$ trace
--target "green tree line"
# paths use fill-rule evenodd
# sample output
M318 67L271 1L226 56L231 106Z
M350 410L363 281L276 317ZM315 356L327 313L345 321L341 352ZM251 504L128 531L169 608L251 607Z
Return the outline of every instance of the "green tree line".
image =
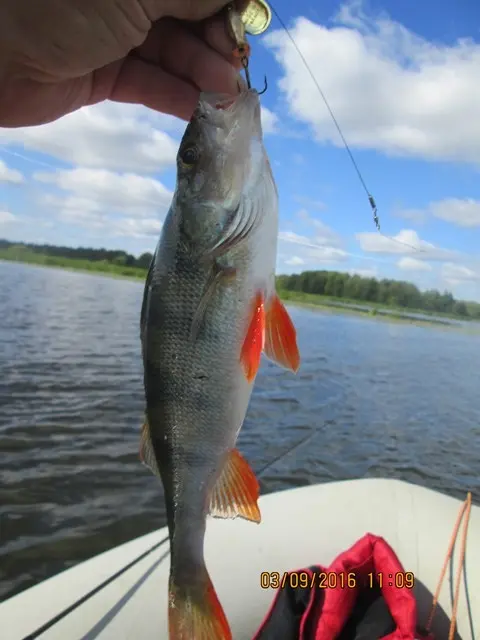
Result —
M62 258L85 260L93 262L105 262L120 266L133 267L148 269L152 257L152 253L146 252L137 257L122 250L112 250L80 247L76 248L43 244L18 243L0 239L0 249L5 249L16 250L21 256L21 252L27 250L40 255Z
M338 299L342 299L346 302L360 302L432 313L444 313L466 319L480 319L480 303L458 300L448 291L440 292L436 290L420 291L413 283L388 279L368 278L341 272L321 270L323 271L306 271L299 274L277 276L278 289L285 291L299 292ZM27 252L56 259L69 259L82 260L89 263L102 263L106 268L110 265L132 271L148 269L152 256L151 252L146 252L137 257L124 251L81 247L77 248L41 244L16 243L0 239L0 258L8 252L8 258L22 261L22 254Z
M278 276L277 280L279 289L344 299L346 301L374 303L384 306L402 308L430 313L443 313L457 316L461 318L480 318L480 303L458 300L448 291L440 292L434 289L421 292L414 284L404 281L370 278L340 272L323 270L321 271L306 271L299 274L285 275Z

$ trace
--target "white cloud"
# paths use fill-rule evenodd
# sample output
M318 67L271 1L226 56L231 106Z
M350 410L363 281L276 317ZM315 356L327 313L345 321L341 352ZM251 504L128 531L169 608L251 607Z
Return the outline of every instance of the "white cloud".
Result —
M281 231L278 236L280 242L295 245L295 253L287 259L285 259L285 263L291 266L299 266L302 259L302 263L311 267L322 264L332 264L342 262L348 259L348 254L343 248L343 241L340 235L319 219L310 216L307 210L303 209L297 212L297 217L308 224L312 229L312 233L311 237L299 234L291 230Z
M311 222L315 229L315 242L319 244L338 247L343 245L343 240L339 234L319 219L312 219Z
M352 276L357 275L366 278L378 278L378 269L375 267L371 268L351 268L346 271Z
M174 166L180 139L185 129L185 122L171 116L158 113L141 106L116 103L107 101L96 105L85 107L51 123L39 126L9 129L0 129L0 145L23 145L25 149L44 153L65 162L86 167L143 173L157 173ZM278 116L266 107L262 107L262 122L265 135L276 132L278 123ZM0 165L0 182L2 173Z
M33 175L36 180L50 186L50 190L43 193L39 201L62 221L91 230L103 230L110 235L118 235L136 237L155 235L160 231L162 222L171 201L172 194L159 180L130 173L121 174L105 170L85 168L79 168L71 170L59 170L55 172L41 172Z
M152 113L147 108L106 102L96 105L83 108L49 124L33 127L6 129L0 129L0 144L22 144L27 149L45 153L67 162L89 167L142 172L158 172L175 164L178 142L161 128L177 131L175 120L170 117Z
M318 249L323 248L330 246L326 238L321 236L317 236L312 239L306 236L300 235L294 232L290 231L283 231L279 233L279 238L280 240L304 246L306 247Z
M395 216L418 223L422 223L432 216L462 227L470 228L480 226L480 201L469 198L448 198L431 202L423 209L406 209L395 212Z
M299 245L303 248L300 256L296 255L296 259L302 259L304 264L336 263L346 260L348 256L347 252L342 249L324 244L314 241L318 238L311 239L291 231L279 232L279 240L281 241ZM298 247L296 251L298 254Z
M291 34L311 67L349 143L361 147L375 149L388 153L438 160L454 160L480 163L480 82L480 44L464 37L451 44L433 43L417 35L383 13L372 18L365 15L359 2L342 6L334 26L328 28L302 17L297 19L291 30ZM273 51L285 74L278 84L286 97L292 114L313 127L319 140L341 144L338 134L313 82L288 37L282 29L265 36L264 41Z
M35 179L42 182L52 184L69 194L63 200L71 208L83 209L94 212L104 210L126 213L141 216L147 216L153 213L164 214L170 203L172 194L161 182L149 177L145 177L130 173L121 174L105 170L84 168L79 168L71 170L59 170L55 172L42 172L33 174Z
M162 228L162 222L153 218L142 219L132 218L125 218L127 219L118 220L114 225L111 231L113 235L133 237L138 237L153 236L158 237Z
M456 285L463 282L480 282L480 270L475 271L464 265L446 262L442 266L441 273L444 280L451 285Z
M438 200L431 202L423 209L406 209L395 212L396 216L420 224L432 216L462 227L480 227L480 201L472 198L446 198L443 200Z
M266 107L262 106L261 108L261 112L262 128L264 135L272 134L277 132L278 120L278 116L273 112Z
M417 225L422 224L426 221L427 214L425 210L419 209L401 209L393 212L393 214L397 217L401 218Z
M433 216L452 223L465 227L473 227L480 226L480 201L469 199L461 199L452 198L434 202L429 205L429 210Z
M8 211L0 211L0 224L6 224L4 225L17 221L17 219L15 215Z
M0 158L0 183L4 183L19 184L23 183L24 179L22 173L14 169L9 168Z
M455 252L435 246L435 245L424 240L420 239L416 231L409 229L403 229L395 236L389 237L382 235L377 232L367 232L357 233L356 237L363 251L387 255L404 254L413 254L419 260L453 260L456 256Z
M73 195L67 196L60 196L48 193L44 193L38 202L43 205L60 220L84 227L90 229L103 228L105 219L108 215L107 211L98 203L93 200Z
M285 260L285 264L289 265L290 266L301 266L305 264L305 260L300 257L295 255Z
M425 271L432 271L432 266L427 262L422 261L412 257L406 256L400 259L397 263L397 267L402 270L410 271L414 272Z
M300 235L294 232L290 231L279 231L279 239L284 241L302 245L305 246L315 246L310 240L309 238Z
M295 242L295 236L302 239L301 244L311 243L315 246L321 245L322 246L343 247L343 239L338 233L318 218L310 215L306 209L300 209L296 214L299 219L308 224L313 228L312 238L310 239L292 233L292 237L291 241Z

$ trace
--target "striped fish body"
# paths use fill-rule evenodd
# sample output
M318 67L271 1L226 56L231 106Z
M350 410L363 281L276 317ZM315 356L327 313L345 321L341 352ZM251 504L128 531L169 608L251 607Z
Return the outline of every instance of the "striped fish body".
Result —
M203 555L206 516L243 517L259 523L260 515L257 503L259 487L253 471L234 446L246 414L262 351L282 365L297 370L299 362L295 331L287 313L275 293L275 270L278 215L277 191L262 140L258 94L251 89L228 101L221 96L203 95L179 147L177 186L148 275L142 308L141 328L147 417L142 433L141 458L163 482L171 550L170 601L170 638L231 638L228 624L209 577Z

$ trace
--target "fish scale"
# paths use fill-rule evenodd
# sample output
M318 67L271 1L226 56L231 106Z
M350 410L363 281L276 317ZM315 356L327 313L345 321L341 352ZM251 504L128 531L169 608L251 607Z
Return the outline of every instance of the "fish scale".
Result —
M275 291L275 271L278 218L277 191L262 139L259 96L255 90L243 90L235 99L203 93L179 146L175 192L147 278L141 316L141 331L147 419L142 429L140 453L143 461L162 480L170 539L171 561L169 587L169 632L171 640L229 640L232 634L205 565L203 549L207 515L223 518L242 517L257 523L261 521L258 505L259 486L252 469L234 446L246 414L262 351L279 364L296 372L299 362L295 329Z

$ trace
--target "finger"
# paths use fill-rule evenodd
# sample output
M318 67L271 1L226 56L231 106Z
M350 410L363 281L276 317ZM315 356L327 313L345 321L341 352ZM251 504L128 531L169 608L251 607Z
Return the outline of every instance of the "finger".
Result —
M236 48L236 44L233 40L230 34L230 29L227 23L228 18L226 12L221 12L208 19L196 24L191 25L191 27L198 37L205 40L212 48L218 52L237 68L241 68L241 64L236 56L232 55L233 49ZM235 4L240 11L248 4L249 0L238 0Z
M46 83L27 78L19 79L13 85L10 92L8 86L4 88L0 105L0 127L19 127L41 125L54 121L68 113L72 112L85 105L88 100L92 78L88 75L72 80L68 79L57 83Z
M242 66L238 57L234 56L233 52L237 45L227 29L226 19L226 15L218 15L202 23L201 28L201 36L210 47L219 53L229 62L239 70Z
M144 44L136 51L142 58L156 63L169 73L193 84L201 91L237 94L238 73L228 61L199 38L178 21L171 19L165 19L156 23Z
M176 116L184 120L189 120L196 106L199 96L199 89L178 77L170 74L156 65L128 56L124 61L108 98L117 102L141 104L156 111Z
M161 0L143 0L142 4L151 21L155 21L162 17L172 17L184 20L199 21L211 16L223 9L232 0ZM235 4L242 9L248 2L248 0L236 0Z

